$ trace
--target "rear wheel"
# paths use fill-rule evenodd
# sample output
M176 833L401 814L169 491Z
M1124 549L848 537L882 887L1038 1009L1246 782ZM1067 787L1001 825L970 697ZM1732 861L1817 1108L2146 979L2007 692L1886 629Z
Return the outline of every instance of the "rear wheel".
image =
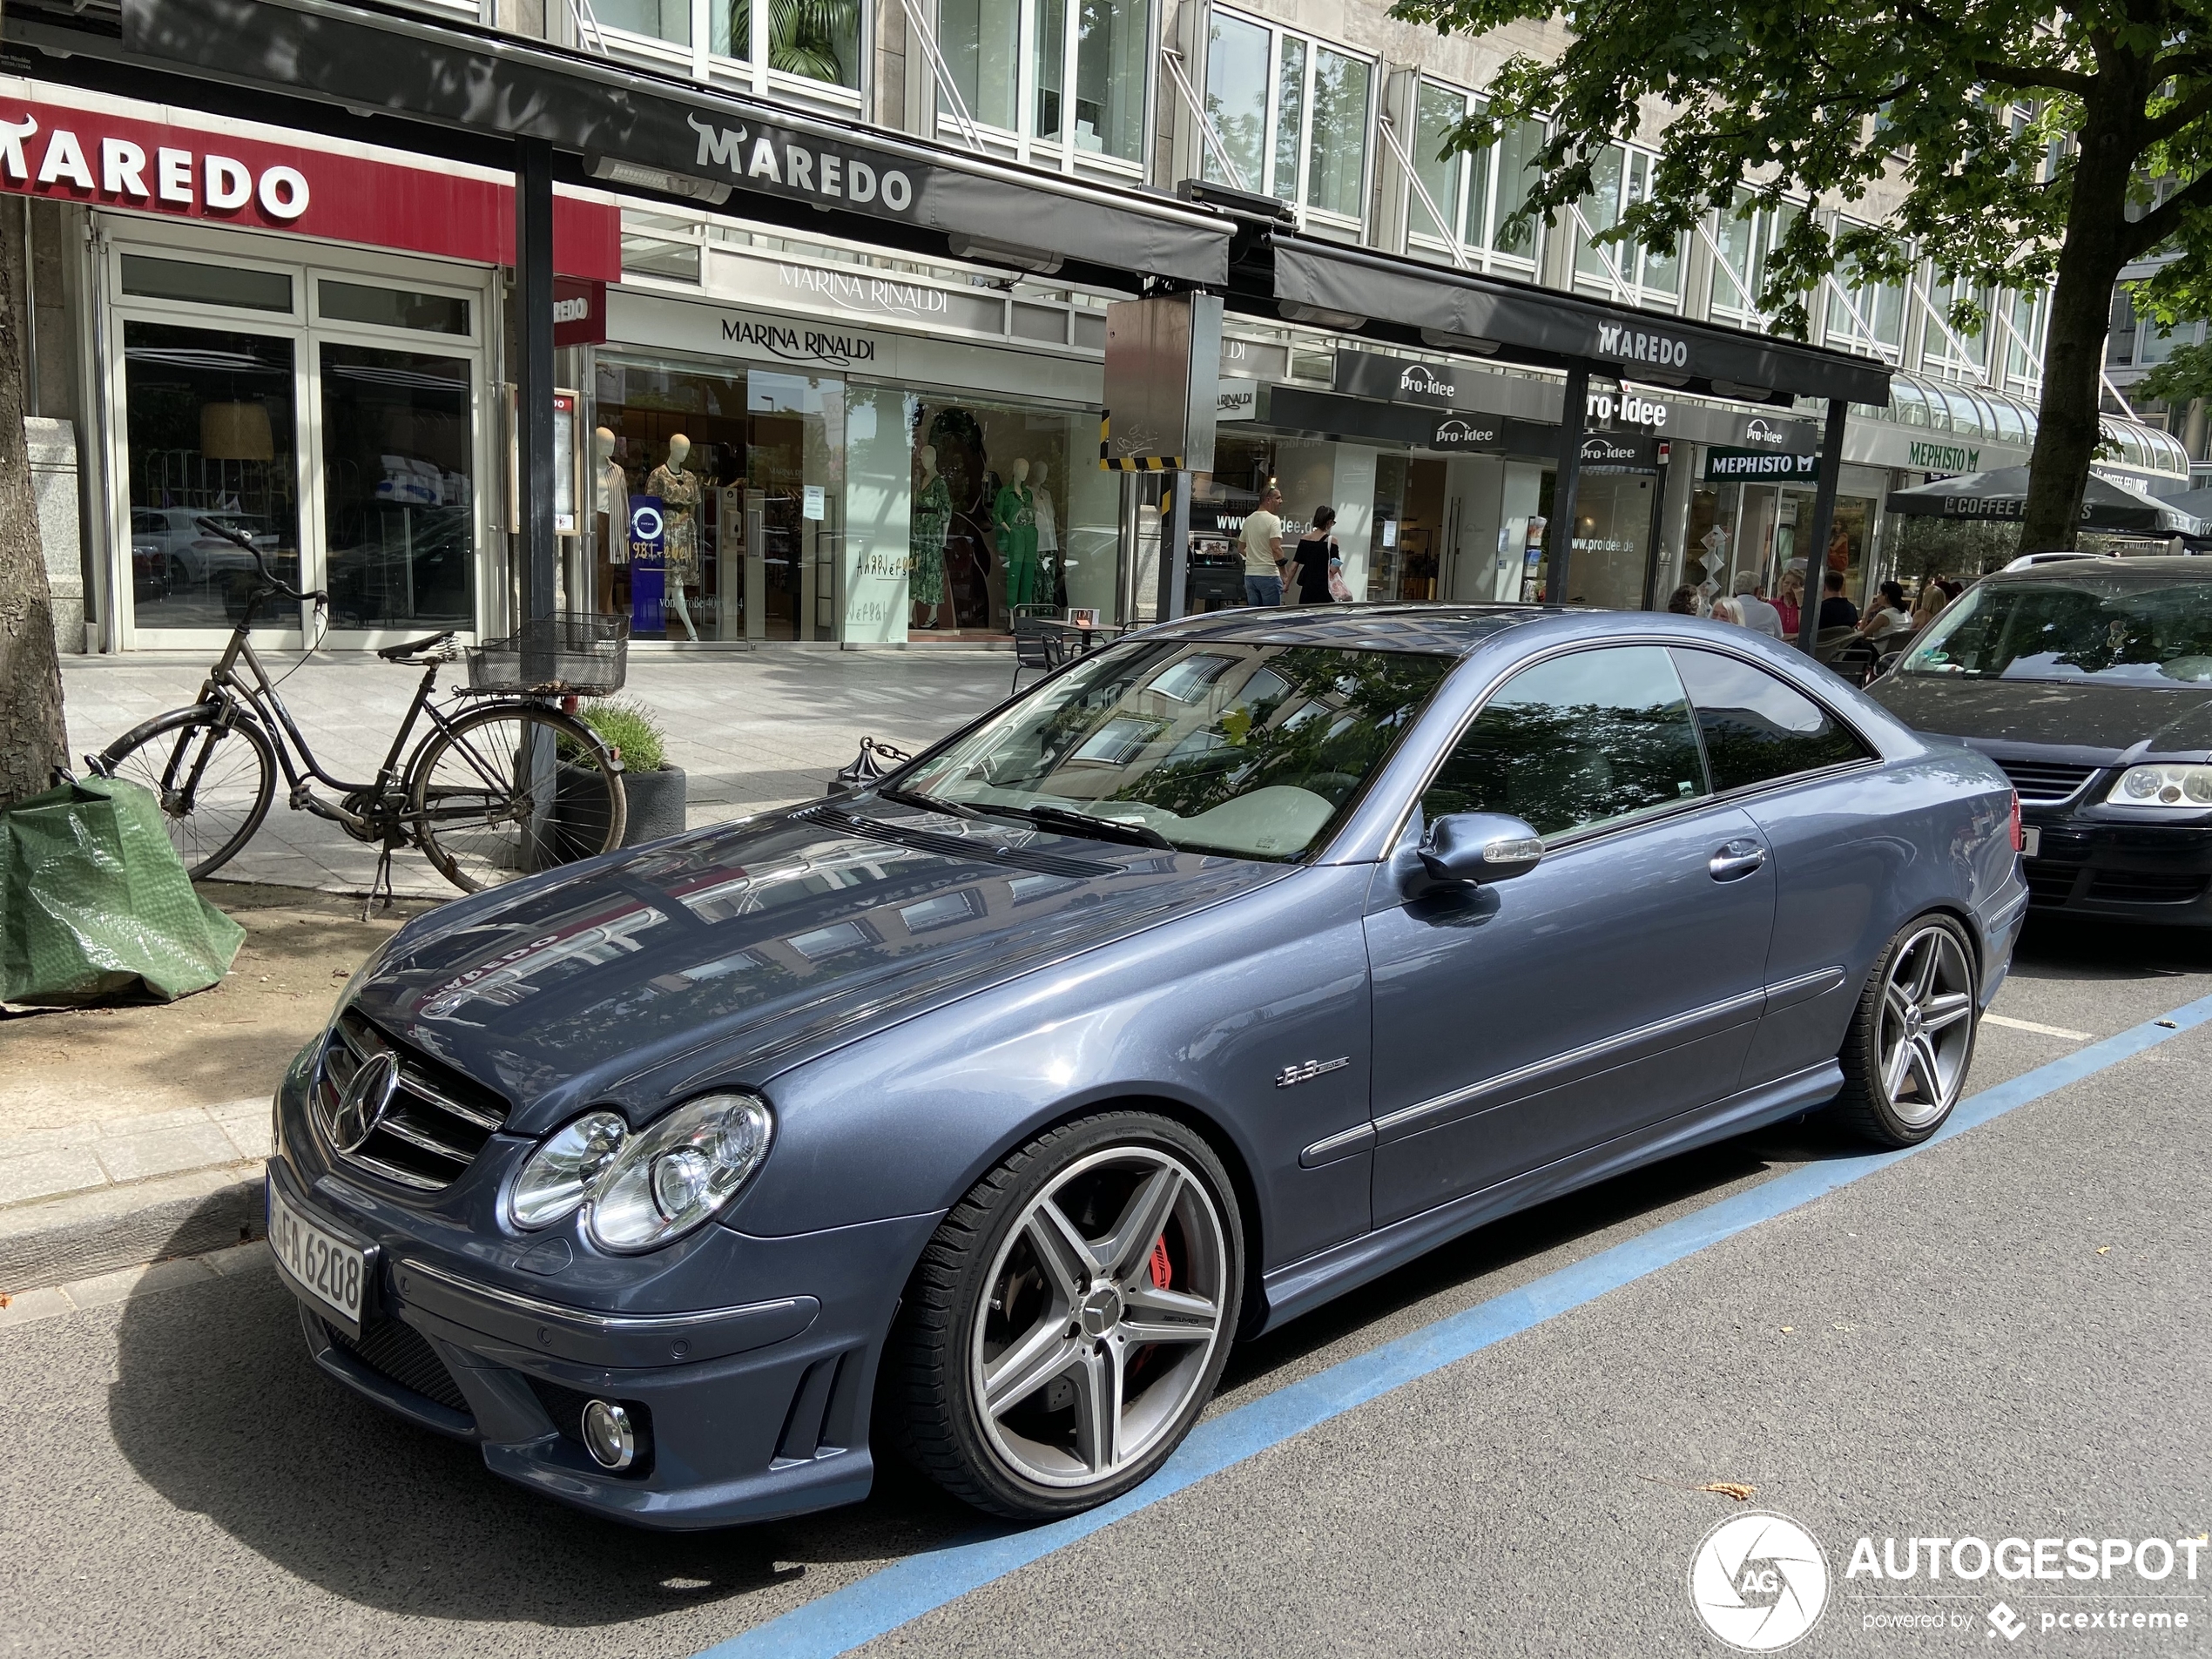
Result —
M1948 916L1930 914L1900 929L1868 982L1839 1058L1847 1081L1835 1107L1843 1120L1871 1139L1894 1148L1924 1142L1946 1120L1963 1091L1979 1029L1973 946L1962 927Z
M471 711L427 742L414 765L408 820L423 851L442 874L466 892L478 891L620 846L626 825L626 800L621 774L590 729L564 713L529 705L502 705Z
M894 1429L909 1456L943 1487L978 1507L1004 1515L1038 1519L1087 1510L1142 1482L1172 1454L1212 1393L1226 1359L1238 1318L1243 1270L1240 1219L1226 1173L1204 1141L1178 1123L1147 1114L1120 1111L1077 1121L1032 1141L978 1184L941 1225L916 1271L896 1333L886 1378Z
M105 775L142 786L157 795L172 845L192 879L201 879L216 872L245 846L266 816L273 797L277 763L267 738L255 722L230 710L204 705L158 716L115 740L98 759L98 769Z

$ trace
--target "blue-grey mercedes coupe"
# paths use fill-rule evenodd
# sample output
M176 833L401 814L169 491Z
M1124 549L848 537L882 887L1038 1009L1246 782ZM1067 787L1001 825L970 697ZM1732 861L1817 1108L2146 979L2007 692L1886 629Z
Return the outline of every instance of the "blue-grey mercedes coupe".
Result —
M1985 758L1920 737L1823 669L1750 631L1681 617L1497 607L1320 607L1223 612L1150 630L1077 660L871 786L521 880L416 919L375 954L281 1084L268 1186L270 1237L322 1370L415 1423L475 1442L493 1471L583 1508L657 1527L702 1527L859 1500L885 1438L954 1494L1001 1515L1051 1517L1103 1502L1158 1468L1202 1410L1235 1339L1279 1325L1487 1220L1642 1163L1819 1107L1890 1146L1925 1139L1952 1110L2026 906L2013 785Z

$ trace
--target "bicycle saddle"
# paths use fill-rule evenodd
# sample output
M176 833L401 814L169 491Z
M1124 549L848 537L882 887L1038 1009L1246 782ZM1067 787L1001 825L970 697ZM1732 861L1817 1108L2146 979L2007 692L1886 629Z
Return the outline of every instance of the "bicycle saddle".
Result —
M404 644L378 649L375 653L381 659L396 663L454 638L455 631L448 631L439 634Z

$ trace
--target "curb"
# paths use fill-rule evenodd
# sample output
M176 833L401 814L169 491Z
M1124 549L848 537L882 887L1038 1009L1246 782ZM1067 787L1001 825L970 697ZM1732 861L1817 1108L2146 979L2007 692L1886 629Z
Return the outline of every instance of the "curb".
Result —
M14 1295L174 1257L201 1253L262 1236L265 1230L262 1170L257 1162L240 1162L139 1183L0 1209L0 1295Z

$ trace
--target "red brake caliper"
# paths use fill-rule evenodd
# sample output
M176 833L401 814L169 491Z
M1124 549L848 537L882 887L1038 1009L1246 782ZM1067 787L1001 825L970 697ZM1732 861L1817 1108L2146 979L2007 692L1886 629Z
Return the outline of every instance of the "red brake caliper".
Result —
M1156 1288L1163 1290L1170 1287L1171 1280L1171 1264L1163 1235L1155 1242L1150 1258L1150 1276Z

